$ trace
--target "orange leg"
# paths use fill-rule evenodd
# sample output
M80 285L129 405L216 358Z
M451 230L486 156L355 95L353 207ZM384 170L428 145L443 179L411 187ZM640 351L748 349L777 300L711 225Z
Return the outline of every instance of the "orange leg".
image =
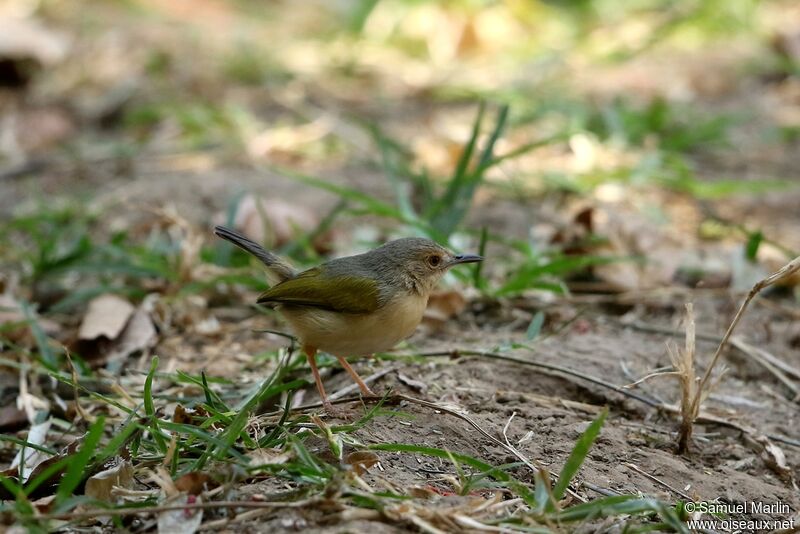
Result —
M362 392L365 396L373 397L377 396L362 379L354 369L350 365L345 358L341 356L337 356L338 360L342 366L348 373L356 383L359 387Z
M303 349L307 357L308 362L311 368L321 400L323 407L328 414L334 414L335 410L333 406L327 398L315 359L315 355L317 350L314 346L305 345Z

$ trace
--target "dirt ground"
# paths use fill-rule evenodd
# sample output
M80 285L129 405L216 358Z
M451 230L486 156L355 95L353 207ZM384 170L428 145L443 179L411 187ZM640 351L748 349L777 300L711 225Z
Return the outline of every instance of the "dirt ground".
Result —
M602 492L639 493L671 501L690 498L699 501L786 503L794 511L800 509L800 498L794 478L800 467L800 435L797 406L781 382L741 351L729 348L723 356L727 371L705 405L708 412L752 430L750 434L719 424L697 424L690 454L675 453L677 418L609 389L581 379L516 363L471 356L433 357L420 361L361 361L355 366L364 377L392 368L376 382L378 388L450 405L469 414L487 433L500 437L508 423L507 437L525 457L558 472L580 434L605 405L611 408L609 418L579 475L578 494L590 500ZM684 303L694 302L698 333L712 338L698 340L698 365L704 369L742 297L718 290L696 291L678 290L650 291L626 300L611 296L528 302L521 308L505 303L472 302L463 313L435 333L419 332L400 353L467 350L494 351L510 342L521 342L534 311L543 310L547 317L542 336L528 349L501 352L521 359L559 365L616 385L629 384L670 363L667 344L682 344ZM135 206L154 202L156 198L171 198L179 212L203 222L210 204L230 187L252 187L328 209L334 199L286 180L235 170L167 176L148 172L124 182L102 182L97 199L123 195L130 200L130 212L119 216L144 216ZM281 328L280 320L248 317L234 302L209 311L220 319L227 337L211 341L189 336L164 341L152 351L160 356L166 370L205 371L212 375L257 377L269 369L254 367L249 355L284 344L282 339L252 332L260 328ZM353 435L364 444L391 442L422 444L468 454L497 465L518 460L458 418L407 402L391 408L402 412L403 417L379 416ZM430 507L456 507L464 498L454 495L451 481L457 474L450 462L406 454L380 453L380 465L365 477L369 483L390 488L416 486L432 490ZM800 332L796 306L783 303L779 292L751 306L736 334L752 344L764 348L791 366L800 367ZM236 528L244 531L287 530L400 532L409 527L375 518L348 518L338 510L289 509L257 517ZM674 377L656 377L632 389L660 402L675 405L680 394ZM786 478L753 438L765 435L784 452L792 474ZM287 487L269 480L240 487L241 495L267 494ZM333 392L350 384L345 372L335 366L324 373L327 387ZM500 210L511 224L526 218L523 204L510 213L507 202ZM513 471L522 481L532 481L532 472L523 466ZM612 526L601 522L582 530L602 532ZM312 402L317 393L309 386L302 402ZM348 411L355 417L366 408L349 404ZM400 375L414 379L414 390L399 379ZM321 443L315 452L324 453L328 445ZM235 359L222 358L229 351L238 355ZM489 207L484 216L498 218ZM19 181L13 187L31 186Z

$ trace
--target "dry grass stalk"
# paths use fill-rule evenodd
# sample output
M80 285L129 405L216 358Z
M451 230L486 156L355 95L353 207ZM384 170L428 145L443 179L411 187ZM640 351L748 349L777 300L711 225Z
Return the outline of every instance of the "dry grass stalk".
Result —
M678 442L678 450L682 453L688 450L688 446L691 435L693 422L697 419L701 405L707 396L710 389L709 381L713 370L722 352L749 304L762 290L800 271L800 256L799 256L774 273L756 283L742 303L723 337L708 367L696 388L692 390L691 402L685 411L686 397L688 391L683 382L691 376L694 382L694 374L686 374L679 368L681 375L682 400L681 404L682 422ZM694 324L693 319L687 325L687 342L686 349L688 353L690 330L692 338L692 363L694 350ZM684 354L684 356L673 361L677 365L676 360L680 360L681 365L686 365L689 360L688 354ZM687 305L687 312L689 311L691 305Z
M696 351L696 333L694 312L692 303L686 303L686 326L685 347L681 350L669 348L669 353L672 363L677 372L680 385L681 395L680 404L681 422L678 445L678 450L681 454L686 451L692 434L693 423L697 414L693 411L694 399L699 395L697 379L694 368L694 359Z

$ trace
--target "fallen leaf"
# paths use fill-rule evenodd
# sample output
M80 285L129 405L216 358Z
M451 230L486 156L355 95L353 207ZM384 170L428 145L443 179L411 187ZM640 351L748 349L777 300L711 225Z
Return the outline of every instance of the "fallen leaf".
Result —
M237 206L233 221L233 228L269 249L282 246L308 234L317 229L320 223L320 218L316 212L299 203L277 198L264 198L251 194L244 196ZM323 232L313 240L312 245L317 252L326 253L332 250L336 234L333 230ZM216 220L217 224L226 224L224 216L218 216Z
M22 465L21 473L22 481L26 482L35 468L44 461L51 457L49 454L30 447L26 447L18 452L11 464L10 468L17 468ZM28 433L26 440L29 443L40 446L44 444L51 425L51 419L46 421L32 426Z
M788 464L784 453L782 449L773 443L765 436L760 436L755 440L764 447L762 452L762 456L767 466L772 470L783 480L788 481L793 479L793 473L791 468Z
M89 304L88 309L80 325L78 337L82 340L92 340L102 337L111 340L116 339L122 332L135 310L132 304L118 296L111 294L103 294L93 299Z
M210 475L200 472L190 472L181 476L175 480L175 487L180 491L192 495L199 495L204 491L216 485Z
M359 476L367 472L369 468L379 462L379 458L377 454L371 451L356 451L347 455L344 460L346 464L350 465Z
M153 347L157 340L157 332L149 315L143 307L139 307L132 316L119 337L111 347L106 359L112 361L119 361L123 360L132 354Z
M46 28L35 19L9 16L2 16L0 20L0 85L8 87L22 87L29 81L32 73L44 66L49 66L63 59L67 52L67 40L61 35L52 30Z
M114 486L128 489L132 487L133 479L133 468L131 462L118 456L113 459L113 465L102 471L90 477L86 482L84 494L88 496L101 501L108 502L115 502L116 498L113 494L113 490Z
M28 420L25 411L14 405L7 405L0 408L0 431L7 432L23 427Z
M188 509L170 510L159 513L157 525L159 534L192 534L197 531L202 522L203 512L202 508L192 509ZM190 495L180 495L175 499L162 503L166 505L176 505L201 503L202 499L198 496Z

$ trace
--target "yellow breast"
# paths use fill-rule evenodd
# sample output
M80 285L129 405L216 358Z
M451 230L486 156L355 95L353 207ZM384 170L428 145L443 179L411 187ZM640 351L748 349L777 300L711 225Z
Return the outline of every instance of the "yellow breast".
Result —
M388 350L412 334L420 322L427 305L428 296L405 294L392 299L373 313L363 314L349 314L310 308L284 307L279 310L289 323L295 334L303 343L334 355L343 356L360 356Z

